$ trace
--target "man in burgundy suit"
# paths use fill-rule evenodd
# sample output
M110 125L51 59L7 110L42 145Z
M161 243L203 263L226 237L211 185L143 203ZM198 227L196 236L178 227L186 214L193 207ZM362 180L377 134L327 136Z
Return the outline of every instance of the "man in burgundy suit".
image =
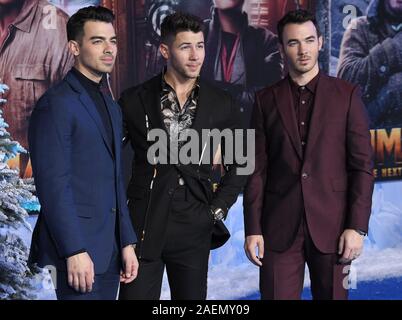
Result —
M250 176L244 196L245 230L246 235L245 250L249 259L260 268L260 290L262 299L300 299L303 286L305 263L309 266L313 299L348 299L347 276L351 261L361 255L364 236L367 232L373 191L372 158L368 119L358 88L342 80L330 77L320 72L318 64L318 55L323 43L315 19L308 11L298 10L287 13L278 24L278 34L282 51L287 61L289 75L278 83L257 93L253 114L252 126L256 131L256 143L255 172Z

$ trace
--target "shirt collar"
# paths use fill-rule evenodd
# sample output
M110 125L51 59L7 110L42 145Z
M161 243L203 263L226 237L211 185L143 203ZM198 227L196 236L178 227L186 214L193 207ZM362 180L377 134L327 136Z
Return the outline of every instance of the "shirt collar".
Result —
M39 0L25 0L20 13L12 24L15 27L24 32L30 32L31 27L35 16L35 14L38 9Z
M171 91L175 92L175 90L166 82L165 77L166 72L167 68L165 67L164 66L162 73L161 81L162 93L171 92ZM197 90L198 91L200 84L199 86L199 82L200 76L198 76L194 85L192 89L192 93Z
M104 75L99 83L98 83L88 78L74 67L71 70L73 73L78 79L83 86L88 90L101 90L105 82L105 77Z
M315 94L318 82L321 72L319 72L313 79L304 86L300 86L295 82L294 82L290 76L289 74L288 76L289 82L291 86L292 90L298 90L303 87L307 88L311 93Z

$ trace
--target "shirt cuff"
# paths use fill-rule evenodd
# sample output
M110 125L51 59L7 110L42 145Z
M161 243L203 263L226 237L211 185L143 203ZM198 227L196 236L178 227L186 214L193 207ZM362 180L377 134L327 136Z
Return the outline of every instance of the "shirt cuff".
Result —
M81 249L72 253L65 257L67 259L75 255L82 253L87 252L87 250L83 248L84 249Z

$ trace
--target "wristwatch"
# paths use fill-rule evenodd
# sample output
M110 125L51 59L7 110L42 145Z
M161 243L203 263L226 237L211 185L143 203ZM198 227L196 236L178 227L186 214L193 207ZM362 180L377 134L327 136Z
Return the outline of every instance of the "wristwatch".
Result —
M220 220L224 220L225 219L227 214L222 208L218 208L211 206L211 211L213 218L214 222L216 222Z

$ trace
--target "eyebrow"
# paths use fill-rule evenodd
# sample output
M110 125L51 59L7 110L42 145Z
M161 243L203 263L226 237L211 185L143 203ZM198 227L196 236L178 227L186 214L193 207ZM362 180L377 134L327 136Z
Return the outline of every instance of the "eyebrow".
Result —
M309 40L314 39L317 37L312 35L306 38L305 39L305 40Z
M188 42L184 42L182 43L178 46L186 45L190 45L193 43ZM199 41L201 42L197 42L197 44L204 44L204 41Z
M307 37L303 40L309 40L317 38L313 35ZM295 42L299 42L299 40L297 39L289 39L287 43L290 44L288 43Z
M93 36L89 39L92 40L98 39L102 40L106 40L107 39L106 37L98 36ZM113 40L117 39L117 36L114 36L110 39Z

